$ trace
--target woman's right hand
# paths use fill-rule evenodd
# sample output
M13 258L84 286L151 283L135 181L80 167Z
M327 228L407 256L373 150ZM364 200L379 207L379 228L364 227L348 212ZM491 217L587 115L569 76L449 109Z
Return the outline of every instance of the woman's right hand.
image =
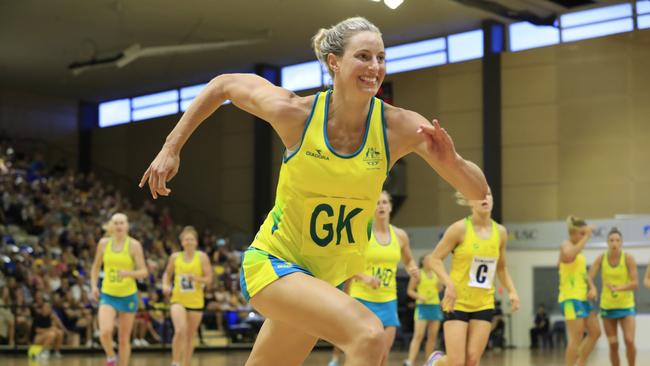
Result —
M99 289L95 286L94 285L91 291L91 299L96 302L99 300Z
M361 275L361 280L373 289L376 289L380 287L380 281L378 278L364 274Z
M165 285L162 289L163 293L165 296L169 296L171 293L171 286Z
M456 294L454 286L451 284L447 286L446 286L443 299L442 298L442 303L441 303L443 311L448 312L449 312L453 311L455 304L456 298Z
M141 189L147 182L153 198L156 199L160 196L167 196L171 193L171 189L167 188L166 183L176 175L179 169L180 163L180 158L179 154L168 147L164 146L157 155L143 175L139 185Z

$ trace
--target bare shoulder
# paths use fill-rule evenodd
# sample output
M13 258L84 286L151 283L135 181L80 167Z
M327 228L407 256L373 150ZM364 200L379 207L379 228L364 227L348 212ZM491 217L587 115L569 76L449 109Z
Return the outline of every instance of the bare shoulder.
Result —
M393 227L396 235L402 244L409 240L408 234L404 229L394 226Z
M129 237L129 240L131 248L137 250L143 250L142 244L136 239L131 237Z
M634 258L634 256L629 253L625 253L626 264L629 266L631 265L634 266L636 265L636 261Z
M107 237L102 237L99 241L97 245L97 249L100 250L104 250L106 246L110 239Z
M507 234L508 236L507 229L504 225L500 224L497 223L497 225L498 231L502 239L507 239Z
M390 132L400 134L415 135L415 133L419 124L427 122L426 118L414 111L393 106L389 104L384 104L384 117L386 122L387 128Z
M463 235L467 228L466 221L465 219L460 219L455 222L447 228L446 232L448 232L451 234L458 235Z

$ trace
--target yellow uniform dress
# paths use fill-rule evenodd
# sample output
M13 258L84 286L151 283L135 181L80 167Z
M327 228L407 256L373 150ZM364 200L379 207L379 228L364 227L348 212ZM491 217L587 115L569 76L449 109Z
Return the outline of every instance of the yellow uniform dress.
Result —
M494 278L500 253L500 236L497 223L492 220L491 236L487 239L482 239L476 235L471 218L465 218L466 230L463 242L455 247L452 258L450 276L455 288L457 297L453 311L448 314L449 320L458 320L467 321L474 319L490 321L494 310ZM447 311L452 309L443 309Z
M182 251L177 255L174 261L174 283L171 300L171 303L177 303L189 310L193 310L202 311L204 307L204 295L203 284L191 280L190 276L199 277L204 276L200 258L201 253L197 251L194 254L190 262L185 262L185 255Z
M576 256L573 262L569 263L560 262L559 267L559 276L560 280L559 289L559 296L558 301L566 319L571 320L588 317L592 310L592 306L587 300L587 295L588 289L586 259L582 253Z
M416 300L416 310L414 316L415 320L438 321L443 321L443 316L440 305L439 290L439 279L433 271L429 274L424 270L420 270L419 279L416 289L418 295L425 298L426 301Z
M362 303L378 316L385 327L400 325L397 309L397 294L396 279L397 265L401 258L401 247L398 239L392 226L390 226L390 240L388 244L382 245L376 239L374 233L372 235L365 253L366 267L364 274L378 279L380 283L378 288L374 289L363 281L353 279L350 284L349 294Z
M629 316L636 315L634 291L632 290L614 292L606 285L611 285L618 286L625 285L631 282L626 262L626 254L622 252L617 266L611 266L608 259L608 253L604 252L602 259L601 273L602 283L602 288L600 302L601 315L603 318L616 319L620 319Z
M336 286L365 268L364 254L370 235L372 217L387 173L389 160L382 101L376 98L371 99L362 143L354 153L347 155L334 151L327 138L328 123L327 118L332 91L316 94L311 113L305 125L300 145L294 151L285 153L280 173L275 204L259 230L251 246L244 254L240 282L244 297L249 298L280 277L296 272L307 273Z
M123 277L119 275L119 271L133 271L135 268L135 263L130 253L130 239L128 236L120 252L113 251L113 239L109 239L104 251L103 258L103 277L101 289L100 305L107 305L113 307L116 311L125 312L136 312L138 307L137 288L135 279L130 277Z

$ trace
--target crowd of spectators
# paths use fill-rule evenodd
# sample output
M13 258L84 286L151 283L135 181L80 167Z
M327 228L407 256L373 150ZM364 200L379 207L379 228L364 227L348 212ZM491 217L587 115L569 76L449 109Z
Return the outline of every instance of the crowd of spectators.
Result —
M157 209L153 202L146 199L139 205L135 205L110 184L101 181L94 175L75 172L62 164L49 166L42 154L16 151L10 141L1 141L0 146L0 286L2 290L0 301L0 345L28 345L47 327L47 336L52 335L54 349L59 344L96 346L97 323L96 318L97 303L90 300L90 272L96 244L104 234L102 227L114 212L123 212L129 217L131 236L142 242L150 275L147 279L138 283L141 306L134 329L133 345L145 346L152 342L160 342L170 339L171 328L167 313L168 304L161 294L161 277L170 254L181 249L177 238L181 228L168 208ZM213 288L207 290L204 327L223 330L232 319L226 316L246 312L250 310L240 293L238 277L241 253L230 246L228 238L219 235L208 228L201 232L199 249L205 251L211 259L215 276ZM50 308L57 321L48 322Z

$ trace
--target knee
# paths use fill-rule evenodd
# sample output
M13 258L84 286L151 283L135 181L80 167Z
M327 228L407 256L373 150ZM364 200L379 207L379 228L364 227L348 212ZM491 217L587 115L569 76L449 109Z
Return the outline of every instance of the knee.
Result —
M413 340L420 342L422 341L424 337L424 333L422 332L415 332L413 335Z
M618 349L618 340L616 336L612 336L614 337L608 337L608 339L607 340L609 345L610 351L612 351L616 352Z
M602 334L602 331L598 328L594 329L589 332L589 337L593 339L594 341L598 339Z
M113 333L113 329L109 327L101 329L100 330L100 337L103 338L112 338Z
M351 346L352 350L365 354L384 354L385 350L384 329L380 322L376 321L366 325L363 330L358 333L360 335L353 337Z
M185 337L187 333L187 328L184 326L174 327L174 336L177 337Z
M480 355L478 354L471 353L467 355L465 365L468 366L478 366L480 362Z
M634 339L633 337L625 337L624 340L626 347L626 349L633 349L635 348L635 344Z

